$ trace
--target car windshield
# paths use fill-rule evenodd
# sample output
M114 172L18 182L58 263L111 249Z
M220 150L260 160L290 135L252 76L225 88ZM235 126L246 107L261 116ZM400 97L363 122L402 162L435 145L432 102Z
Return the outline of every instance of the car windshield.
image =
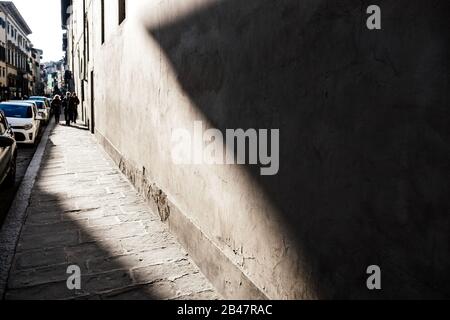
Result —
M18 118L29 119L33 118L32 112L32 108L28 106L12 105L0 105L0 110L2 110L7 118Z
M44 97L30 97L31 100L44 101L47 99Z
M39 109L45 109L45 102L43 101L33 101L37 106Z

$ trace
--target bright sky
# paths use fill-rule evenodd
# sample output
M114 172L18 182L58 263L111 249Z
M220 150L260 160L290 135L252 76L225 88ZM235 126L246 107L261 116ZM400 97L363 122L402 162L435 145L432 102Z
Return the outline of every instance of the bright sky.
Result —
M33 32L29 37L35 48L41 49L44 51L43 62L52 61L57 61L63 58L62 43L61 14L61 0L13 0L13 2L16 6Z

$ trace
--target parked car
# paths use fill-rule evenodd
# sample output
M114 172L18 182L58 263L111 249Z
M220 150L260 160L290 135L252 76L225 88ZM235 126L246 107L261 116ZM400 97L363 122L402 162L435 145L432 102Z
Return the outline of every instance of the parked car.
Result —
M8 187L14 186L15 182L16 173L17 153L17 146L16 142L14 138L14 134L8 122L6 117L2 111L0 111L0 185L4 185Z
M45 102L48 108L50 108L51 103L50 99L44 96L32 96L28 98L28 100L35 101L41 101Z
M40 101L45 103L45 106L48 111L49 117L51 117L51 99L48 98L43 96L33 96L28 99L30 101Z
M37 109L34 104L22 102L23 103L15 102L4 102L0 104L0 110L3 111L8 121L11 126L14 133L15 139L18 143L27 144L35 144L37 136L39 132L40 124L41 119L38 114Z
M38 110L38 114L40 118L42 118L45 123L48 123L51 117L50 113L50 109L47 105L46 101L42 101L36 100L34 101L30 100L28 101L23 101L26 102L34 102L37 106Z
M44 96L33 96L29 97L30 100L34 100L43 101L47 100L48 98Z
M31 104L37 108L37 112L38 116L44 124L48 123L51 117L49 108L48 110L44 101L43 101L23 100L11 100L6 102L21 103L27 103Z

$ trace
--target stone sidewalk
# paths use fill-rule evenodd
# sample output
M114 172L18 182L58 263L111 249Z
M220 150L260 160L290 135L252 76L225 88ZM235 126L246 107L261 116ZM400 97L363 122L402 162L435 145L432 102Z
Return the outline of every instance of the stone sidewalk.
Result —
M98 145L88 131L73 127L57 126L51 134L27 211L27 218L20 237L9 276L5 299L208 299L221 299L212 286L193 263L156 214L152 213L130 184ZM67 287L67 268L74 264L81 269L81 290L70 291Z

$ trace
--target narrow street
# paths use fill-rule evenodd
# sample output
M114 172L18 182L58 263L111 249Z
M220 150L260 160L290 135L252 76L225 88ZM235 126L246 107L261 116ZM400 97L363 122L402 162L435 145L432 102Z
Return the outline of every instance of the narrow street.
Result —
M0 1L0 301L51 300L154 300L160 305L164 319L227 318L283 318L284 304L278 307L278 301L343 300L419 300L450 299L450 141L449 60L450 1L390 1L208 0L109 1L101 0ZM293 314L304 313L304 307L293 305Z
M97 144L94 137L82 127L57 126L51 133L33 190L7 282L5 299L218 299L219 295L191 261L189 257L156 214L150 212L148 207L108 157ZM81 290L69 290L67 284L69 266L78 266L81 270Z

